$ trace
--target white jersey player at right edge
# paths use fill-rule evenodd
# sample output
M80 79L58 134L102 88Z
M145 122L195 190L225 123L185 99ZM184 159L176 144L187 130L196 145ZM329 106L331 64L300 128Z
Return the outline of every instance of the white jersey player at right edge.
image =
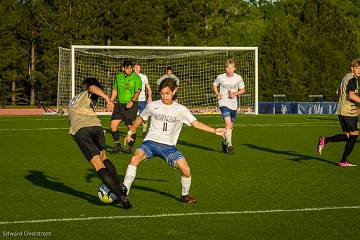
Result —
M218 75L213 84L213 90L218 100L221 113L225 123L226 131L225 139L222 143L222 151L225 153L234 154L234 149L232 143L232 136L233 124L236 118L237 110L238 109L237 96L245 93L245 85L243 80L240 75L235 73L236 68L234 59L227 59L225 63L225 73Z
M186 160L182 153L176 147L176 145L183 123L201 130L212 133L224 137L225 133L225 129L221 128L212 128L197 120L185 106L173 101L173 95L176 87L176 83L173 79L167 78L160 83L159 89L161 100L154 101L147 105L144 111L137 118L131 127L125 139L127 142L132 141L131 136L136 130L141 125L142 121L146 121L151 117L150 127L146 136L143 142L136 150L129 163L124 180L124 184L129 190L136 176L137 167L143 160L152 158L157 156L165 160L170 166L179 170L182 174L181 178L182 192L180 199L181 202L190 203L195 203L196 201L189 193L191 182L191 176L190 169Z

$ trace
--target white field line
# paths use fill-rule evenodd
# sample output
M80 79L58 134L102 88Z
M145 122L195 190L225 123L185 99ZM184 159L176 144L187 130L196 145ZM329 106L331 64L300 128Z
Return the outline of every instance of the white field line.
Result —
M270 124L265 124L267 123L261 124L243 124L239 123L241 124L234 124L235 127L296 127L300 126L305 127L328 127L339 126L339 124L319 124L299 123L290 123ZM5 128L1 129L0 127L0 131L33 131L52 130L61 130L70 129L68 128L20 128L16 129L10 128ZM210 126L217 127L224 127L224 124L213 124ZM124 128L126 127L120 127L121 128L119 129Z
M1 129L0 127L0 131L39 131L54 130L67 130L70 128L27 128L11 129L9 128L5 129Z
M91 217L69 218L65 218L43 219L27 220L17 221L1 221L0 225L22 224L41 223L65 222L84 221L101 220L124 219L136 219L143 218L141 219L152 218L164 218L194 216L199 216L222 215L229 215L252 214L264 214L283 213L296 212L294 213L303 212L326 211L337 210L360 209L360 206L334 206L332 207L306 208L290 209L282 209L260 210L256 210L234 211L212 212L204 212L182 213L168 213L149 215L140 215L106 216Z

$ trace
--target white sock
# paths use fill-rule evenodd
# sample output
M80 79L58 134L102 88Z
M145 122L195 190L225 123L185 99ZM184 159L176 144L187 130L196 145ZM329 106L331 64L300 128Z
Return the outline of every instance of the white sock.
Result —
M142 124L143 128L143 132L146 132L147 130L147 123L144 123Z
M181 178L182 192L182 196L188 195L189 194L189 190L191 185L191 177L187 178L183 176Z
M232 134L232 130L234 129L230 128L226 128L226 132L225 136L226 140L228 146L232 146L232 140L231 142Z
M129 194L130 188L136 176L136 174L137 166L131 165L129 164L126 171L126 176L125 176L123 184L127 187L127 194Z

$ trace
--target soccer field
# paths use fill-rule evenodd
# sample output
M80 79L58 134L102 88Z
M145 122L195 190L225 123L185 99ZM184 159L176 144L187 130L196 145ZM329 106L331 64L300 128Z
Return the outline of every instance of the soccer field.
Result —
M360 167L342 168L335 166L341 157L345 143L333 143L325 148L321 157L316 155L315 147L320 134L332 135L340 131L336 116L304 115L261 115L257 116L239 115L232 134L236 155L221 154L220 137L184 126L177 147L183 152L189 163L192 171L192 184L190 192L199 202L192 205L180 203L178 199L181 192L180 175L157 157L140 165L130 196L133 207L129 211L113 205L104 205L98 200L97 191L100 181L68 133L68 121L66 117L54 116L19 117L0 117L1 168L0 219L1 238L19 238L29 234L46 236L37 238L54 239L357 239L360 235ZM109 157L116 166L119 173L123 178L130 155L108 153ZM212 126L222 127L223 123L219 116L199 116L198 119ZM360 146L355 146L350 161L360 166ZM111 134L106 134L106 141L110 148L113 144ZM108 126L111 118L102 116L103 126ZM126 128L121 127L122 139ZM136 145L143 139L138 137Z

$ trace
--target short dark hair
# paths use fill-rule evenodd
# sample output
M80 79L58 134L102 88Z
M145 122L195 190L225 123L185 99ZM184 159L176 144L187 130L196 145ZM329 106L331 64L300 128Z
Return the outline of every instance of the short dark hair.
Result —
M132 66L133 65L131 60L127 59L125 59L123 63L123 66L124 68L128 66Z
M174 91L177 85L176 84L175 80L170 78L165 78L167 79L162 80L159 86L159 92L163 89L167 87L169 87L171 91Z
M94 77L87 77L83 80L82 85L87 89L92 85L94 85L102 89L102 86L100 82Z
M169 65L166 69L167 72L169 70L173 71L172 67L170 66Z

